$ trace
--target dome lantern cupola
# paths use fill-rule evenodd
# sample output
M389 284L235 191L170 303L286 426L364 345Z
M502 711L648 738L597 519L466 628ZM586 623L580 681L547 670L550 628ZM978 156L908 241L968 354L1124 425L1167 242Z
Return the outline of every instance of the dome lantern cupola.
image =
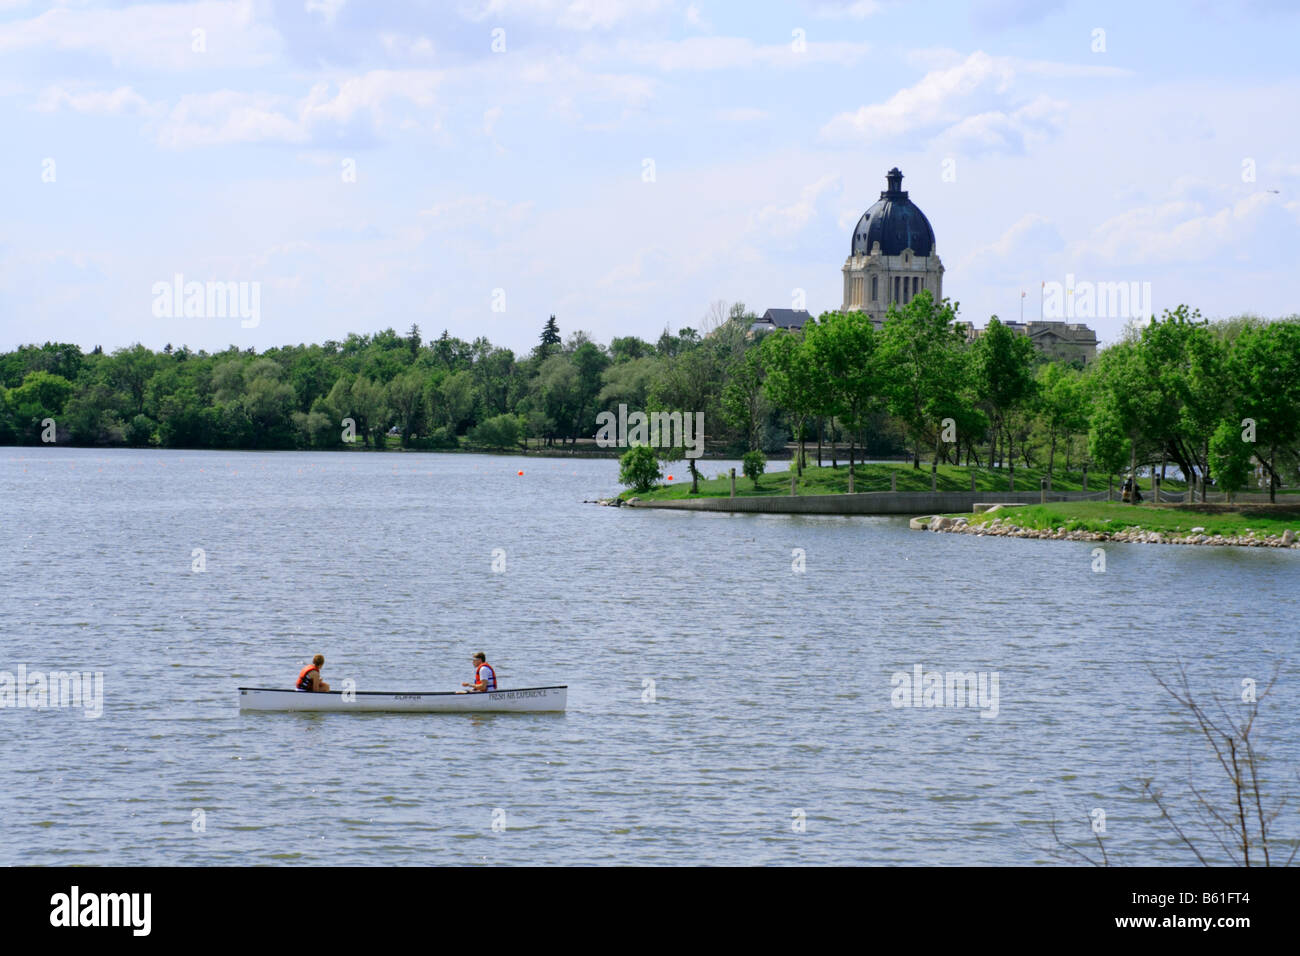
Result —
M908 195L905 191L902 191L901 186L903 175L897 167L893 167L886 175L888 188L880 194L880 199L907 199Z

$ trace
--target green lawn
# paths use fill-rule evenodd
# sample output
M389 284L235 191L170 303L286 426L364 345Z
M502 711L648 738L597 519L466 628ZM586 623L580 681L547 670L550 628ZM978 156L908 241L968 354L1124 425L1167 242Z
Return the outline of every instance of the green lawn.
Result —
M1194 527L1205 528L1205 534L1242 535L1252 531L1257 535L1279 534L1288 529L1300 529L1300 507L1272 509L1244 507L1240 512L1217 514L1167 507L1084 501L1005 507L993 512L966 516L971 525L987 524L996 519L1024 528L1036 530L1077 530L1112 533L1137 528L1148 531L1187 533Z
M710 469L707 460L698 466L702 476L699 495L690 495L690 469L682 462L675 462L665 468L665 476L671 474L675 479L645 493L623 491L621 498L636 496L646 500L666 500L696 497L728 497L729 478L711 478L719 469ZM890 474L897 474L897 491L930 491L931 475L929 464L915 470L909 462L856 465L855 492L890 491ZM963 466L940 465L937 486L940 491L970 491L970 471L976 471L976 487L978 491L998 492L1010 490L1007 473L1002 470L974 469ZM820 495L848 492L848 465L842 464L834 470L830 466L806 468L798 486L798 495ZM756 490L753 483L738 472L736 482L736 496L789 495L790 473L783 470L762 475ZM1015 490L1026 492L1039 490L1041 478L1046 475L1046 469L1016 467ZM1082 472L1066 473L1057 468L1052 486L1055 491L1077 491L1082 489ZM1089 474L1089 490L1105 492L1108 477L1093 472ZM1170 492L1185 490L1183 482L1167 481L1162 487ZM1149 491L1149 478L1138 482L1142 490ZM1116 476L1115 493L1118 498L1121 480Z

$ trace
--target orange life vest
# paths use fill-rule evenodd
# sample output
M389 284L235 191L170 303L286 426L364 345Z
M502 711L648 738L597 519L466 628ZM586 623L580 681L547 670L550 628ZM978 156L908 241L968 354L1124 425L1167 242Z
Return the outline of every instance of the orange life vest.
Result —
M486 680L487 686L484 691L492 691L496 690L496 682L495 671L491 666L485 662L476 666L475 675L475 684L479 683L481 679L480 674L483 668L487 668L491 674L490 678Z
M313 663L303 668L300 672L296 687L299 690L312 691L313 685L308 676L313 670L319 672L318 666Z

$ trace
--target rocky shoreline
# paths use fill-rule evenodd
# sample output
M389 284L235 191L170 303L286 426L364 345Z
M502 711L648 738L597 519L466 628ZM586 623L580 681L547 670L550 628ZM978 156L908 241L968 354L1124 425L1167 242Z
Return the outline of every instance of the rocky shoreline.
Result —
M971 524L966 517L937 516L913 518L909 525L911 529L986 536L1095 542L1109 542L1281 548L1300 548L1300 540L1294 530L1288 529L1280 535L1257 535L1253 532L1243 535L1206 534L1204 528L1193 528L1185 534L1172 534L1164 532L1133 529L1115 532L1100 532L1080 530L1068 531L1063 527L1052 529L1023 528L999 518L984 524Z

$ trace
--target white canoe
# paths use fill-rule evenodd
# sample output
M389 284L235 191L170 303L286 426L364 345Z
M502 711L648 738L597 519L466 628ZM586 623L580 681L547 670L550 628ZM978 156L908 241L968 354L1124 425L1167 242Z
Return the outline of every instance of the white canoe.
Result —
M291 689L239 688L239 707L241 711L320 711L452 713L535 712L564 712L566 705L567 685L512 689L475 693L435 692L391 692L357 691L304 692Z

